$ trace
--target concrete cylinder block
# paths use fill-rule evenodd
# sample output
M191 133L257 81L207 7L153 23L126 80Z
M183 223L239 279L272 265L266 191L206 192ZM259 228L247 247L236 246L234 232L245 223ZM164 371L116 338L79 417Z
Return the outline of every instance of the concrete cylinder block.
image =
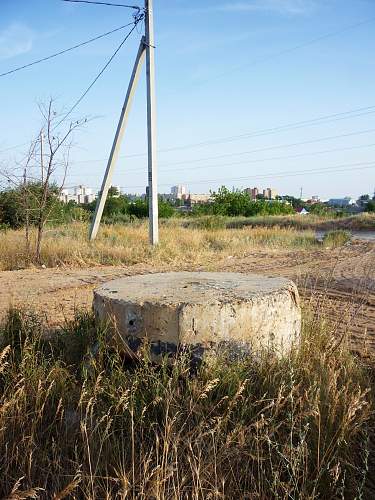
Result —
M193 349L200 356L208 349L212 351L225 347L237 353L255 352L268 347L279 355L284 355L299 338L301 326L301 312L298 292L294 283L286 279L234 273L179 272L160 274L140 275L118 279L107 283L95 290L93 304L94 310L99 320L110 321L111 341L121 349L136 351L146 338L155 357L168 353L174 353L181 348Z

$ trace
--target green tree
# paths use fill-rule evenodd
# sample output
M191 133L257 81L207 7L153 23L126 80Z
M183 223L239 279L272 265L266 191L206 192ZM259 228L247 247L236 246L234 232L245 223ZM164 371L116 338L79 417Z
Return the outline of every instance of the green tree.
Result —
M267 201L263 199L251 200L246 192L238 190L234 191L230 191L224 185L216 192L212 193L212 202L205 204L194 206L192 212L194 216L207 215L234 216L244 216L249 217L259 215L275 215L290 214L294 213L292 206L282 201L275 200L271 201Z
M128 207L128 214L134 216L138 218L144 218L148 217L148 204L147 200L139 198L135 201L129 204Z
M111 186L108 191L108 197L110 197L119 196L120 194L120 193L117 187L113 186Z
M39 182L28 182L25 184L20 184L11 189L0 192L0 222L14 229L24 227L27 221L32 226L38 225L39 219L40 199L45 190L43 185ZM50 185L47 192L45 202L45 209L48 213L50 222L61 222L63 219L64 205L58 198L59 188L55 185Z

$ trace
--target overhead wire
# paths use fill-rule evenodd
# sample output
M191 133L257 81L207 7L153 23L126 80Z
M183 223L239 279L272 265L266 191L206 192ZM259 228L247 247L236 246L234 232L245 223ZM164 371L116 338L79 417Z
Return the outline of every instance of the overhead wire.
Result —
M375 128L369 129L331 136L321 138L313 139L297 142L271 146L259 148L251 150L225 154L195 159L186 161L169 163L163 166L168 166L185 165L193 163L198 163L204 161L209 161L224 158L228 158L250 154L278 149L281 149L322 142L347 137L355 136L375 132Z
M256 179L277 178L290 177L302 175L314 174L337 173L375 168L375 161L370 162L361 162L350 164L345 164L328 167L322 167L315 169L308 169L297 171L290 171L278 172L248 176L233 178L222 178L198 180L186 180L181 183L186 184L192 183L197 185L210 183L210 184L214 183L218 184L226 182L235 182ZM143 184L136 186L119 186L123 189L133 189L144 188ZM159 183L159 186L170 186L170 183ZM76 187L75 185L70 187Z
M142 9L138 6L122 4L117 4L109 2L98 1L90 0L61 0L65 2L76 3L81 3L99 5L127 8L134 9L136 9L139 13Z
M197 148L211 145L220 144L250 138L255 138L293 130L299 129L316 125L322 125L335 122L364 116L375 113L375 105L371 105L337 113L329 114L314 118L302 120L260 130L232 136L230 136L184 145L158 149L158 153L165 153L182 150ZM147 155L147 153L135 153L131 154L121 155L120 158L129 158L142 157ZM107 158L80 160L74 163L87 163L105 161L108 159ZM6 148L0 151L0 154L7 151L21 147L29 143L25 143Z
M106 63L94 79L69 110L57 124L55 128L57 127L68 118L71 114L78 106L90 91L103 74L114 59L125 43L129 38L136 28L137 24L143 19L143 16L139 16L132 24L134 24L133 28L132 28L119 45Z
M165 152L174 151L206 146L226 143L249 138L254 138L268 135L272 135L276 133L304 128L308 126L320 125L339 121L351 118L359 117L375 113L375 105L357 110L360 111L367 110L363 112L358 112L349 116L342 116L350 113L354 113L354 111L333 114L314 119L297 122L280 126L247 133L223 138L210 140L199 143L166 149L161 150L158 152Z
M295 147L302 145L313 144L341 138L345 138L375 132L375 128L358 131L355 131L347 133L313 139L297 142L271 146L233 153L229 153L221 155L190 160L186 160L181 162L161 163L160 166L174 166L170 171L176 171L175 165L186 165L182 170L186 170L186 167L192 163L198 163L202 161L209 161L224 158L240 156L278 149L282 149L286 148ZM75 161L71 164L83 163L87 163L89 160ZM143 170L140 168L128 170L128 172L133 172ZM106 161L106 159L101 160L91 160L94 161ZM206 166L204 165L197 168L206 168ZM168 171L162 169L159 171Z
M340 166L299 171L295 171L276 173L264 175L256 175L238 178L212 179L192 181L195 184L204 184L216 182L217 183L249 180L254 179L279 178L284 178L302 175L314 174L343 173L350 171L355 171L371 169L375 168L375 162L361 162L363 163L349 164ZM144 185L140 185L136 186L118 186L122 189L135 189L144 188ZM71 185L66 187L66 189L71 189L80 185ZM159 186L169 186L171 183L160 183ZM186 181L183 183L188 184L190 181Z
M370 143L368 144L351 146L340 148L335 148L305 153L300 153L293 155L288 155L263 158L249 159L231 163L207 165L201 165L194 167L188 169L190 170L195 170L215 168L220 168L238 165L263 163L270 161L276 161L301 158L304 157L311 157L331 153L349 151L367 148L375 147L375 143ZM159 169L160 173L168 172L187 171L186 167L181 168L165 169ZM126 169L126 173L140 172L144 171L144 168L138 168L134 169ZM81 176L81 174L74 174L69 176L73 177ZM70 165L74 166L76 162L74 162Z
M326 39L334 37L346 32L357 28L364 25L369 24L375 21L375 17L373 17L368 19L355 23L334 31L311 39L291 47L282 50L261 58L255 60L243 65L235 67L228 71L209 77L204 80L198 81L193 85L202 85L208 83L213 80L222 78L228 75L241 70L273 59L295 51L300 49L314 44Z
M180 146L159 150L159 152L167 152L181 149L187 149L191 147L197 147L224 142L225 139L228 142L242 138L255 136L273 132L274 133L285 128L293 127L300 128L298 121L294 124L287 125L253 133L239 135L217 140L209 141L184 146ZM275 57L284 53L298 49L310 44L355 28L359 26L367 24L374 21L375 18L372 18L347 26L342 29L326 34L280 52L269 57ZM100 2L85 0L61 0L63 1L77 3L85 3L114 6L119 7L126 7L135 9L141 11L140 7L132 5L119 4L115 4L107 2ZM60 54L59 53L34 62L24 66L27 67ZM24 68L22 67L10 71L0 76L4 76L10 73ZM319 117L310 121L316 121L323 120L325 117ZM351 111L340 113L331 116L338 116L342 114L351 113ZM368 109L375 108L375 105L367 108L359 108L357 111L364 109ZM61 51L61 53L74 49L77 46ZM119 28L117 30L121 29L132 24L131 22L129 24ZM17 147L10 147L5 150L15 149ZM83 44L91 42L89 41L83 42ZM139 154L139 156L144 156L144 154ZM303 125L304 121L299 124ZM104 34L101 36L105 36L108 34ZM1 154L4 151L0 151Z
M365 131L324 138L285 145L275 146L244 152L222 155L206 158L191 160L189 163L223 158L286 147L309 144L326 140L335 139L339 137L346 137L353 135L375 131L373 128ZM118 47L114 53L93 81L59 123L62 123L77 107L105 71L137 26L139 20L136 19L134 23L130 23L127 26L134 24L133 27ZM365 21L349 26L341 30L325 35L291 48L269 57L268 59L289 52L343 32L368 23L374 20L373 19ZM0 77L39 63L57 56L108 35L125 27L125 26L104 34L70 48L24 66L10 71L0 75ZM209 141L180 147L170 148L164 151L169 151L212 144L228 142L246 137L258 137L257 133L252 133L239 136L233 136L225 139L214 141ZM85 0L62 0L68 2L107 5L136 9L140 12L140 7L121 4L113 4L106 2L100 2ZM274 133L286 128L305 126L306 121L294 124L261 131L260 134ZM314 170L289 173L288 175L297 175L306 172L314 172L318 173L323 170ZM203 180L194 183L209 182L213 182L218 180ZM311 120L311 124L315 121L323 120L324 117ZM268 175L281 177L282 173L276 174L268 174ZM356 166L367 165L368 163L353 164ZM345 165L331 168L344 168L349 167ZM247 179L250 177L243 177L236 180ZM178 164L186 164L186 162L181 162ZM345 112L341 114L346 114L351 112ZM335 115L330 116L338 116L342 113ZM14 148L7 148L6 151ZM253 176L249 178L258 177L259 176ZM367 169L372 167L363 167ZM329 171L325 169L322 171Z
M202 142L194 143L187 145L158 149L157 153L166 153L176 151L196 148L211 145L221 144L247 138L255 138L270 135L281 132L303 128L315 125L322 125L339 121L363 116L375 113L375 106L369 106L367 107L359 108L349 111L327 115L321 117L308 120L299 121L288 124L252 132L235 136L231 136L220 139L215 139ZM147 156L147 153L136 153L132 154L120 155L120 158L134 158ZM80 160L74 163L88 163L106 161L107 158ZM341 116L350 114L351 112L353 116ZM368 111L362 113L358 113L367 109Z
M89 44L100 39L108 36L114 33L124 29L134 24L134 20L133 22L129 23L97 36L68 48L55 53L37 60L31 62L0 74L0 78L17 72L30 67L57 57L84 46Z

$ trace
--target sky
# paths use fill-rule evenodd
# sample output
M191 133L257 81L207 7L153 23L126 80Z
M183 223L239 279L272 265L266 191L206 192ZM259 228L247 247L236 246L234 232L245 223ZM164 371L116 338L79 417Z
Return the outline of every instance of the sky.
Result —
M317 195L323 199L373 193L375 185L375 0L154 0L156 60L158 169L159 192L166 194L174 184L184 184L191 193L206 193L225 185L230 188L273 187L280 193L306 197ZM128 30L122 30L79 49L24 70L0 78L1 113L0 124L0 166L10 168L20 163L28 144L38 132L42 122L37 104L54 97L56 112L68 110L92 81L123 39ZM131 9L63 2L59 0L0 0L0 74L133 21ZM72 119L89 118L88 123L75 135L66 185L70 187L82 184L99 190L143 28L139 25L107 70L72 114ZM143 74L136 93L113 182L129 193L143 193L147 182L146 113L146 88Z

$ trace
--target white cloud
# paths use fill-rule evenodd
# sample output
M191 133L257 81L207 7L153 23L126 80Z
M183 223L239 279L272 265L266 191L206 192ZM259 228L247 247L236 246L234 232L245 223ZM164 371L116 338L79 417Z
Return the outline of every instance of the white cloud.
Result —
M0 32L0 59L7 59L30 52L32 48L34 39L34 32L25 25L17 23L13 23Z
M235 13L261 11L266 12L273 12L281 14L298 15L310 13L316 6L316 0L248 0L246 1L236 1L221 3L207 7L204 7L202 10L213 12L230 12Z

